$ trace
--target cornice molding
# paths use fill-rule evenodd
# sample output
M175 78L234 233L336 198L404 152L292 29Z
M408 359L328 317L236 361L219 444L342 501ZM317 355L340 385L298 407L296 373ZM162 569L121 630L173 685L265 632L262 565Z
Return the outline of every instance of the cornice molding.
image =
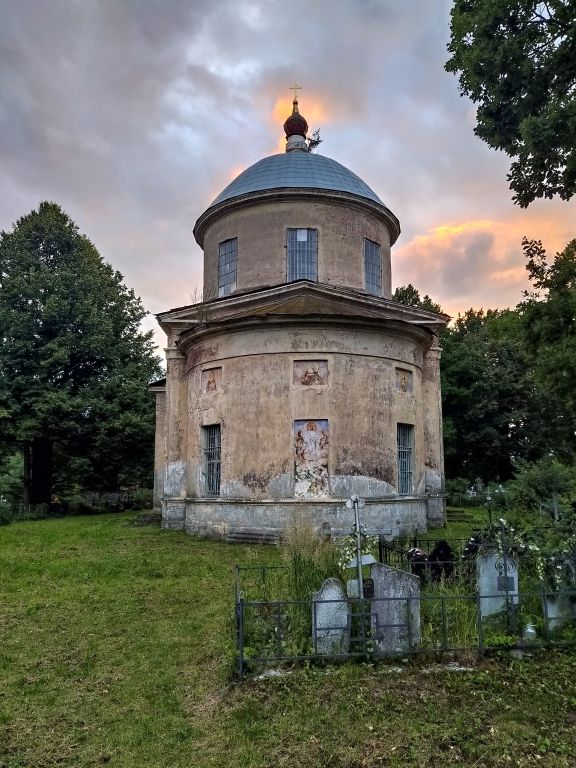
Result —
M164 331L178 336L177 347L184 353L193 340L216 333L231 332L266 326L317 326L322 324L334 327L370 329L380 333L385 331L394 335L408 336L429 347L434 346L438 331L447 324L449 317L347 289L308 281L299 281L180 308L158 315L158 320Z
M362 211L368 210L384 221L390 233L390 245L394 245L400 234L400 223L397 217L384 205L352 193L341 191L310 188L278 188L252 192L224 201L207 209L197 220L193 232L197 243L202 249L206 229L213 223L226 214L252 206L281 202L292 202L298 199L345 204L349 207Z

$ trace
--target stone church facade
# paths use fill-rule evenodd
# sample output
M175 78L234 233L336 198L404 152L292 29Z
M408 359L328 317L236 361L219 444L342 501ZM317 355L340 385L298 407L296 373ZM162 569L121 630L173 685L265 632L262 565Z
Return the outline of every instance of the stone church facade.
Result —
M232 540L257 535L264 539L276 537L286 527L302 519L335 532L347 532L352 522L344 501L354 493L364 497L363 524L397 536L444 522L443 462L438 333L448 318L391 301L390 249L400 234L399 221L364 182L336 161L309 151L306 123L295 99L293 113L286 122L287 152L265 158L243 172L220 194L195 223L194 236L204 252L204 301L162 313L157 318L167 337L167 380L151 385L157 400L155 471L155 503L162 508L163 526Z

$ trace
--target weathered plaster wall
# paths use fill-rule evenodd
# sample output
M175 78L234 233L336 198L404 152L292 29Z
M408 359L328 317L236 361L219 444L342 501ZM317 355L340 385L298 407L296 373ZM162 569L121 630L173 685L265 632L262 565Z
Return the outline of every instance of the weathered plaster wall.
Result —
M228 534L245 530L258 530L263 533L278 534L287 527L307 521L318 531L327 525L333 535L340 536L349 534L353 523L353 513L340 501L325 501L312 504L295 501L271 502L233 502L217 500L203 501L188 500L186 504L186 532L214 538L223 538ZM362 522L367 528L378 529L393 538L426 531L426 502L422 499L370 499L362 511Z
M364 238L380 243L382 250L382 296L391 298L390 245L389 230L382 219L368 210L334 202L309 202L292 200L284 202L266 202L227 213L208 227L204 239L204 298L217 297L218 261L218 244L230 238L238 237L237 290L241 291L280 284L286 282L286 229L291 228L314 228L318 230L318 281L325 283L365 290L363 246Z
M201 426L221 423L222 439L221 497L226 499L279 500L294 498L294 421L299 420L328 420L330 437L328 456L331 497L347 498L353 491L367 497L396 496L397 483L396 423L414 424L414 493L424 494L426 450L422 384L423 348L413 339L390 333L329 326L291 329L271 326L216 335L189 350L186 363L188 396L185 422L189 431L186 456L188 498L204 496ZM326 383L303 386L294 380L294 362L326 361ZM414 374L412 392L397 389L397 366ZM219 382L216 388L206 384L213 379ZM218 375L210 376L207 372L217 369Z

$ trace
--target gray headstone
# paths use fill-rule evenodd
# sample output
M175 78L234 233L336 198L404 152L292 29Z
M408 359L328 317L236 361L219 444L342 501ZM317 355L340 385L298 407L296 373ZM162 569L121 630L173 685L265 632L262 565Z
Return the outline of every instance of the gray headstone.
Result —
M546 613L548 621L548 627L549 631L561 628L574 619L576 614L574 605L566 595L559 595L556 597L548 596L545 598L546 604Z
M350 598L357 598L360 596L359 585L359 580L357 579L346 580L346 586L347 596Z
M321 655L334 655L347 653L349 649L350 635L350 612L345 590L341 582L334 578L328 578L322 585L321 589L312 596L312 637L314 653Z
M371 566L371 577L374 581L374 598L371 602L372 616L372 635L376 655L382 655L408 651L419 645L421 636L420 625L420 581L418 577L406 572L397 570L386 565L377 563Z
M483 618L503 611L506 607L507 598L512 605L518 604L518 569L516 561L509 557L505 557L495 552L477 558L476 564L477 570L477 583L480 600L480 611Z

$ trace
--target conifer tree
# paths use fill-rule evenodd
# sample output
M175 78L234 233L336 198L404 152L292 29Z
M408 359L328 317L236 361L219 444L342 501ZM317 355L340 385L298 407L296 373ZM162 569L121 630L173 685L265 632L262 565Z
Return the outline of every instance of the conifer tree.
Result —
M153 448L153 404L146 385L160 371L150 334L141 332L140 323L146 314L139 298L124 285L122 275L105 263L92 243L56 203L42 202L38 209L20 219L11 232L0 233L0 450L20 449L24 455L25 502L50 503L52 493L75 489L116 489L120 483L141 480L151 471Z

